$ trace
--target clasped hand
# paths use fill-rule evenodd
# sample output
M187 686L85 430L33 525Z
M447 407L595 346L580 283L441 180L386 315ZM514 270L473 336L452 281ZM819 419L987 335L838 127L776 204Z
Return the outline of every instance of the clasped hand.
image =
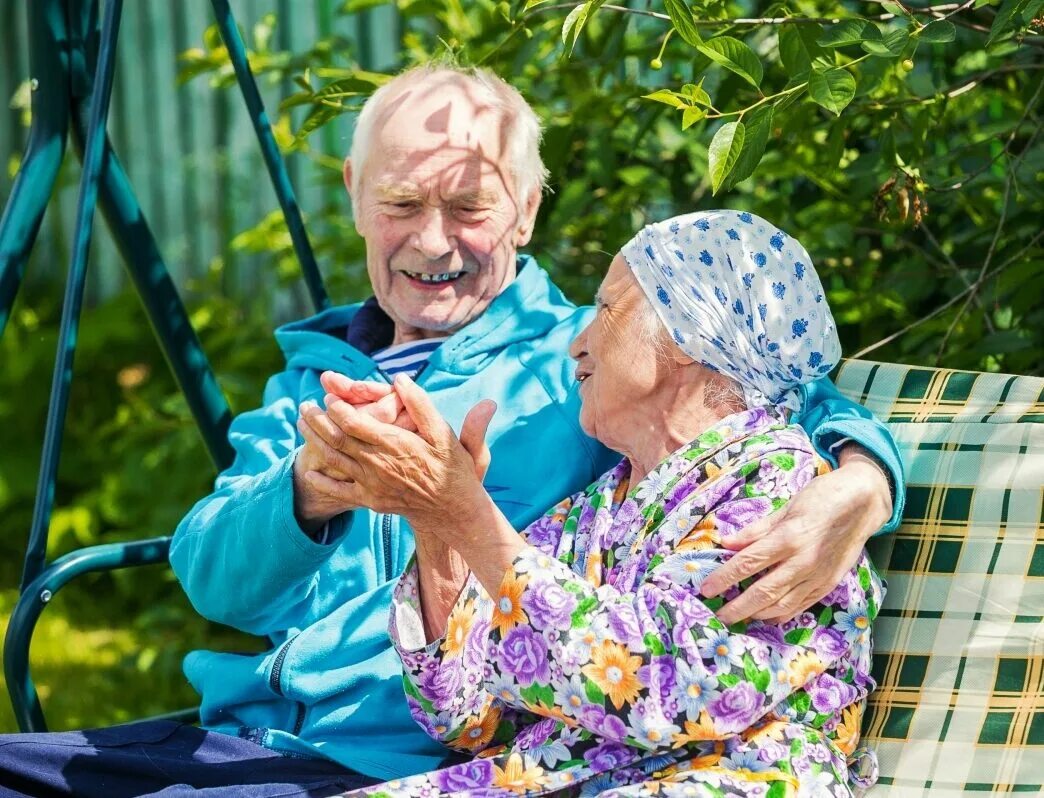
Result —
M405 375L398 375L393 385L355 381L329 371L320 377L326 391L325 412L314 403L302 404L297 427L306 441L294 464L295 504L299 520L305 528L320 526L338 513L361 507L405 517L416 532L448 530L486 496L481 482L491 457L484 436L497 405L488 399L478 403L467 413L459 438L435 408L427 394Z

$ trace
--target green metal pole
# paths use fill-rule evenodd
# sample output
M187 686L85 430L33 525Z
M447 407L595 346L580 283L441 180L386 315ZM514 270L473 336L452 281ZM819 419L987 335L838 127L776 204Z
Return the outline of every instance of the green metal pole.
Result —
M106 141L105 128L112 86L116 46L123 0L109 0L105 6L98 60L97 78L92 96L72 252L59 334L58 349L52 383L45 438L34 509L21 585L24 590L42 570L46 557L47 534L53 503L56 478L70 387L95 209Z
M26 263L35 240L62 163L69 121L68 48L65 4L60 0L26 0L30 47L30 70L32 85L32 123L21 165L0 221L0 338L3 332L23 277Z
M219 32L227 48L262 151L263 156L287 225L315 310L325 309L330 304L304 225L294 192L249 65L244 44L237 28L228 0L212 0Z

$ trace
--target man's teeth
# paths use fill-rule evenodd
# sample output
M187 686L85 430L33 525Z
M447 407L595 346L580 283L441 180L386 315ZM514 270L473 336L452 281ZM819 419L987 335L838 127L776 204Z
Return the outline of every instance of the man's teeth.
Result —
M425 283L439 283L452 281L460 277L464 271L460 271L438 274L417 273L408 271L403 271L407 276Z

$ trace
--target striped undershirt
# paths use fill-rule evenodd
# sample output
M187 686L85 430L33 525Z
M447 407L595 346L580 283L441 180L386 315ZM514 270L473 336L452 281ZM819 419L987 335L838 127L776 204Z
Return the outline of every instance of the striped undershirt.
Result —
M409 377L413 378L427 362L432 354L448 337L441 337L409 342L385 348L377 351L371 356L385 374L393 376L399 373L406 373Z

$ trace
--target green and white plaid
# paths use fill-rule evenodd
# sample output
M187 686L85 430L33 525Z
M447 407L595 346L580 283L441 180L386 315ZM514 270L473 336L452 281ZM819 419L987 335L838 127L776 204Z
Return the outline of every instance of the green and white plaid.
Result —
M899 532L875 541L870 550L888 580L888 593L876 627L874 676L880 682L864 720L864 737L878 753L882 778L870 796L1044 793L1044 458L1044 379L852 361L845 362L836 381L840 390L887 422L908 464L907 507Z

